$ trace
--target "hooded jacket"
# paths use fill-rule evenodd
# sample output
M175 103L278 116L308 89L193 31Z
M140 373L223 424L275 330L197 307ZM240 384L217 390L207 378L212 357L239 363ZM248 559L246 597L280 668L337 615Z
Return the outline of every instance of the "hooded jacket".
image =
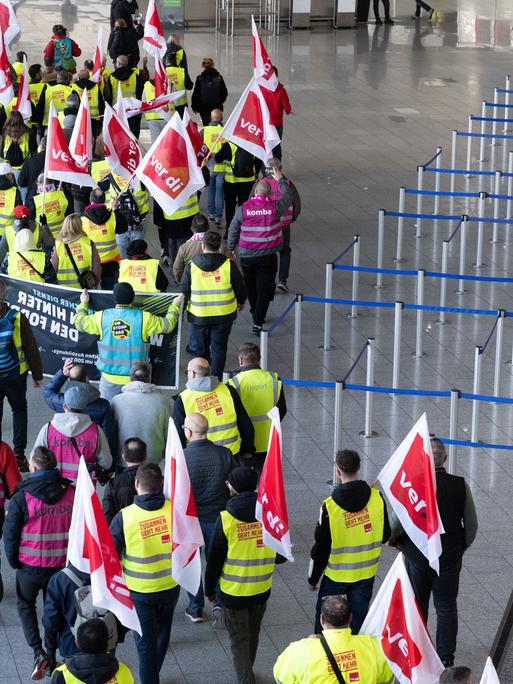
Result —
M227 385L233 401L237 419L237 426L241 439L240 453L249 454L254 454L254 427L247 413L235 388ZM189 390L208 392L215 390L218 385L221 384L218 378L214 376L207 376L205 377L197 377L187 381L186 386ZM186 447L186 438L182 427L186 416L184 407L181 395L176 395L175 400L173 414L173 419L183 446Z
M114 89L111 82L111 78L121 81L125 81L129 79L133 71L133 67L128 66L126 67L121 67L116 69L110 74L109 79L105 81L104 96L106 101L112 105L113 99L113 88L117 93L117 83ZM136 90L135 97L140 100L142 99L144 83L147 79L148 73L146 69L141 69L139 73L136 76Z
M308 581L310 585L316 586L327 565L332 545L328 514L324 502L321 507L320 517L316 527L314 537L315 541L311 551L311 558ZM345 510L351 512L361 511L367 504L371 495L371 488L364 480L357 480L340 484L334 488L331 495L336 504ZM390 526L386 506L384 502L384 525L382 542L386 543L390 536Z
M112 0L111 5L110 21L111 25L111 30L113 30L116 19L120 18L125 20L128 27L133 27L133 22L132 15L137 12L139 8L138 5L137 0Z
M25 491L46 504L54 504L60 500L71 485L70 481L62 477L57 469L37 471L18 484L15 493L10 501L7 515L4 526L4 546L7 559L12 568L18 569L24 567L30 568L19 561L19 551L22 529L29 518L25 495Z
M144 32L144 27L140 24L121 29L114 28L109 37L107 51L114 63L119 55L126 55L129 60L129 66L136 67L140 59L140 54L138 41L142 39Z
M112 211L107 208L105 204L88 204L82 214L97 225L105 224L110 218ZM128 228L124 217L119 212L115 212L116 224L115 230L116 234L122 234L126 232Z
M122 387L122 391L112 399L111 406L115 428L117 433L118 455L120 456L124 441L136 435L146 443L147 449L148 462L159 463L164 457L168 426L171 410L170 400L153 384L139 381L132 381Z
M204 272L214 271L220 267L228 258L223 254L217 253L202 253L193 257L184 270L180 284L180 292L184 294L186 299L185 306L191 294L191 263L193 263ZM242 275L235 261L230 261L230 277L231 283L238 305L243 305L247 296L245 283ZM237 317L237 311L233 312L234 313L218 316L198 317L190 312L187 312L189 322L199 325L215 325L226 321L233 320Z
M110 525L110 530L120 559L122 559L123 553L126 547L122 513L118 511ZM164 504L165 499L162 493L150 493L135 496L132 502L144 510L149 511L159 510Z
M173 264L173 273L176 282L180 283L185 269L192 259L194 257L202 254L202 238L205 233L196 233L179 247L177 255ZM225 256L231 258L231 253L228 249L225 240L223 239L219 253Z
M222 104L227 100L228 92L224 80L218 70L212 67L205 70L196 77L194 88L191 98L191 107L194 112L209 111L218 108L222 110ZM219 79L219 97L217 101L205 101L202 96L202 83L214 81L215 79Z
M73 413L56 413L51 421L52 426L58 431L68 437L76 437L91 425L93 421L86 413ZM95 455L97 463L106 470L110 470L112 463L112 455L105 435L101 427L98 426L98 440ZM39 446L43 446L48 448L48 422L41 429L36 439L31 454Z
M50 409L57 413L64 413L64 384L66 389L79 385L86 388L88 395L88 403L83 413L87 414L91 420L100 426L105 434L112 454L116 454L116 435L111 408L109 401L100 397L100 392L94 385L69 379L64 374L60 369L52 378L48 384L43 388L43 396Z
M92 654L79 653L66 660L66 666L69 672L73 675L81 682L85 684L106 684L110 682L119 669L119 662L115 656L108 654ZM65 684L66 681L62 672L56 671L52 677L52 684Z
M102 508L108 524L110 524L117 513L127 506L131 505L136 495L135 484L135 478L139 465L134 465L126 468L107 483L102 503Z
M33 331L28 319L24 314L20 312L20 331L23 350L28 367L35 381L41 381L43 377L42 363L37 342L36 342ZM0 319L6 315L9 309L7 304L4 302L0 304Z
M220 515L217 519L216 524L207 555L207 563L205 573L205 593L207 597L213 595L217 584L222 573L223 566L226 560L228 552L228 544L222 524ZM255 522L256 492L244 492L230 498L225 509L240 522ZM262 593L247 597L237 597L220 592L222 604L228 608L237 609L246 608L267 601L271 593L270 589ZM284 563L286 559L277 553L276 558L276 564Z

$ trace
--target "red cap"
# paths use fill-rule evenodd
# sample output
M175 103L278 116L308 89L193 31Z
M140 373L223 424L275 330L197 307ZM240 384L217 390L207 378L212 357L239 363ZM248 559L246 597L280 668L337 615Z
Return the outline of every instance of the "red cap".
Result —
M30 216L30 212L28 207L24 205L19 205L14 208L14 217L17 219L27 218Z

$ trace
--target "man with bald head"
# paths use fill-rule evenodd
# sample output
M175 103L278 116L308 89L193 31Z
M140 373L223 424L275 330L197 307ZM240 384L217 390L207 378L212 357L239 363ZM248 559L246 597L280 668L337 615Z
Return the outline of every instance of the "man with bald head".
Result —
M250 458L254 452L254 429L250 419L235 389L222 383L216 376L212 376L209 363L205 358L197 357L190 360L187 369L187 377L186 388L175 398L173 419L184 447L188 438L184 429L186 417L192 414L202 414L208 422L207 431L208 439L218 446L226 446L235 457Z
M229 474L238 464L230 450L223 446L218 446L208 439L208 419L200 413L191 413L184 418L184 432L187 443L184 453L191 482L192 490L205 543L205 552L207 552L218 515L225 509L229 496L229 491L226 484ZM203 622L204 598L203 587L201 583L196 596L189 594L189 605L185 611L185 615L193 622Z
M257 181L254 190L254 195L237 209L229 227L228 242L229 249L234 250L238 244L242 271L245 279L253 322L253 333L259 337L271 301L274 297L275 289L275 281L278 265L278 255L283 243L281 217L288 209L292 200L292 194L280 168L276 167L271 170L271 176L279 185L280 197L276 200L271 197L271 185L265 180Z
M118 85L121 84L121 90L124 98L135 98L142 101L144 83L149 77L145 59L143 59L143 69L129 67L129 60L127 55L118 55L115 64L115 69L106 79L104 91L105 100L113 106L117 103ZM139 137L142 114L138 114L130 117L128 121L131 132L138 138Z

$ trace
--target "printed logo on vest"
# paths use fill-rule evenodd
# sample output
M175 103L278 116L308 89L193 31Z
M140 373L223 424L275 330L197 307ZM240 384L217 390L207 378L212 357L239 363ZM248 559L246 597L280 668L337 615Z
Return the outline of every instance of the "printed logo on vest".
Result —
M162 541L164 543L169 540L169 530L166 516L163 515L149 520L139 522L139 530L141 538L143 539L154 536L161 535Z
M353 512L345 511L343 515L344 519L344 523L346 528L352 528L358 525L363 525L367 526L370 522L370 515L366 506L365 508L357 512ZM364 526L364 531L369 531ZM372 526L369 528L372 529Z
M131 331L131 325L128 323L120 319L116 319L112 321L111 328L111 332L115 338L120 339L126 339L129 335Z
M261 523L257 521L258 522L238 524L236 526L237 533L237 537L238 541L244 541L253 538L262 540L262 527Z
M350 670L356 670L358 667L358 663L354 649L346 652L336 653L333 654L338 666L342 672L346 672ZM349 674L349 681L359 681L359 672L353 672ZM333 674L333 670L327 658L326 660L327 667L329 675ZM352 675L356 675L353 678Z
M223 412L218 395L215 391L204 396L196 398L197 412L203 413L211 409L215 410L216 415L221 415Z

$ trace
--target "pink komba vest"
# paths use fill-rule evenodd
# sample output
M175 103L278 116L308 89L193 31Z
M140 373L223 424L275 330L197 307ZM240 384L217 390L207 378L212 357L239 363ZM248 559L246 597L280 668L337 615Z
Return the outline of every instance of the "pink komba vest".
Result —
M22 529L19 550L19 561L30 566L48 568L65 568L68 542L68 532L70 528L75 490L69 484L60 500L53 504L47 504L36 497L26 492L24 493L29 517Z
M246 201L242 206L243 219L240 232L239 247L244 250L256 250L269 253L277 251L281 248L283 242L282 231L276 208L276 202L269 197L261 196L255 196Z
M73 445L70 437L60 432L49 422L47 433L48 448L52 450L55 454L57 462L57 468L60 472L63 478L67 478L75 482L78 476L79 462L79 455ZM87 464L96 464L96 453L98 441L98 428L96 424L92 422L90 426L74 437L78 449L83 456Z
M278 181L272 177L267 177L267 176L261 180L265 180L270 186L271 188L271 199L278 202L281 198L281 187ZM282 229L291 225L293 217L293 207L292 203L282 215L280 221L280 226ZM290 183L289 179L284 179L289 186L290 188Z

